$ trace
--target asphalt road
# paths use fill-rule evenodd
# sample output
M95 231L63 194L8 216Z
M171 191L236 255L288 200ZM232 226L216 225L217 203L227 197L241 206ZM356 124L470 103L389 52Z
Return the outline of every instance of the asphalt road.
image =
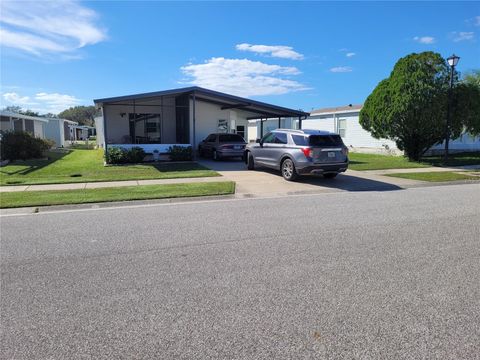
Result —
M120 208L1 217L1 359L60 359L94 358L113 359L324 359L479 359L480 353L480 184L469 184L379 192L349 192L266 199L229 200L199 203L167 204L133 208Z

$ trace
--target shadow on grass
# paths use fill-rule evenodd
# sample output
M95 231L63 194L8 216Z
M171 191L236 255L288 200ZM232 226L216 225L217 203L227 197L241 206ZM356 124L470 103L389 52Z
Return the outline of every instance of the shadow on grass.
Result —
M8 164L6 167L0 168L0 174L7 177L14 175L27 175L33 172L41 169L51 164L69 154L69 151L61 152L46 152L47 159L33 159L22 161L24 160L17 160ZM20 166L21 168L17 170L12 171L8 171L10 166ZM13 181L11 182L7 181L8 185L9 184L21 183L21 181Z

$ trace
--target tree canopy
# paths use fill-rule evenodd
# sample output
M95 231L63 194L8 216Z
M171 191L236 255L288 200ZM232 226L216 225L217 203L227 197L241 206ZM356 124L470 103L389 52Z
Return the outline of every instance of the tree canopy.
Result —
M434 145L442 142L445 137L445 125L447 116L449 83L449 66L440 54L432 52L424 52L419 54L414 53L400 59L395 65L393 70L388 78L380 82L366 101L360 113L360 125L376 138L387 138L395 141L399 149L404 151L409 158L417 160L430 148ZM451 137L456 138L466 129L475 134L480 133L480 100L478 89L473 85L458 81L458 73L454 73L454 77L456 85L452 94L451 129Z
M83 125L94 126L94 119L98 112L94 106L76 106L68 109L58 114L58 117L78 122L79 124Z

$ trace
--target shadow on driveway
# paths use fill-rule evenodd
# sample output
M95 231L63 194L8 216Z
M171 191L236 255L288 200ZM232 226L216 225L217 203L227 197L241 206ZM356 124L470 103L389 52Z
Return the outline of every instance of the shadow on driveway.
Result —
M398 185L398 179L391 178L385 179L381 176L361 173L356 171L348 171L339 175L334 179L327 179L320 175L316 176L306 176L300 177L296 182L288 182L283 179L280 172L264 167L258 168L254 171L250 171L246 169L246 165L240 160L227 160L215 161L208 159L199 159L200 164L218 172L230 180L237 182L239 191L243 188L249 193L274 193L303 193L328 192L333 190L346 191L391 191L404 189Z

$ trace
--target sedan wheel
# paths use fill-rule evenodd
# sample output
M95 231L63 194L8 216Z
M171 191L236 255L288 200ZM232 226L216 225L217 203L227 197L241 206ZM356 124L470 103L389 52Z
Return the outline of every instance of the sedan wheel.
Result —
M281 169L282 173L282 176L288 181L294 181L298 176L293 161L290 159L285 159L282 163Z

